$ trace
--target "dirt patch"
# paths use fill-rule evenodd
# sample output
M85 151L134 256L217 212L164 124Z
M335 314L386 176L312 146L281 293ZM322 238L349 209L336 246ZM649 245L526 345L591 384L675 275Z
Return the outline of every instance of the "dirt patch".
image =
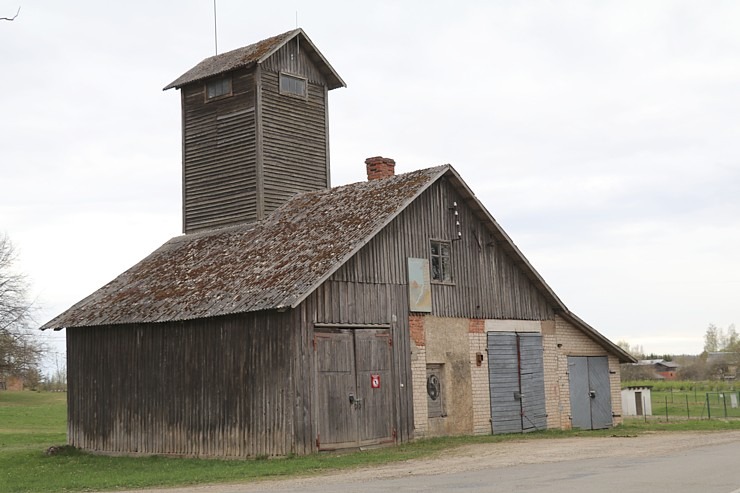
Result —
M639 457L675 454L688 449L739 441L740 431L722 431L724 432L650 433L634 437L582 437L528 440L524 439L510 442L469 445L450 450L431 458L417 459L373 467L326 473L318 476L276 480L261 480L253 483L208 485L182 488L150 490L137 490L133 493L245 493L261 491L297 491L304 487L315 485L341 483L348 484L382 478L386 479L418 475L429 475L453 473L485 469L509 467L520 464L558 462L608 457Z

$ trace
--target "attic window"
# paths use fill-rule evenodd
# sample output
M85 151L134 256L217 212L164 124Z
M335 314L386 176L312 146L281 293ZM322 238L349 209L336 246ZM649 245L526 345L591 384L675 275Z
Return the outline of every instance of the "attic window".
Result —
M228 96L231 95L231 77L226 77L218 79L212 80L207 82L206 87L207 99L212 99L224 96Z
M302 97L306 97L306 88L307 84L305 79L281 73L279 77L279 92L282 94L288 94Z
M452 282L451 267L451 245L450 241L432 240L430 241L431 249L431 276L433 281L442 282Z

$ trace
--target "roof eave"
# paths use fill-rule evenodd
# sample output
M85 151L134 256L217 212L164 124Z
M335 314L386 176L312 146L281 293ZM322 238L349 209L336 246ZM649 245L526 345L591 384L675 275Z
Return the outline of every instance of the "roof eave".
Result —
M556 306L559 310L567 311L567 308L534 267L528 260L501 226L481 202L455 169L450 166L448 171L455 179L457 185L463 189L470 199L467 204L478 210L479 213L484 215L487 221L493 226L495 234L504 241L506 249L513 253L515 258L512 260L524 266L524 271L530 273L533 279Z
M611 354L619 359L620 363L637 363L638 360L606 337L584 321L568 310L558 314L571 323L575 325L580 329L605 348Z
M346 84L336 71L327 60L303 30L302 28L298 28L290 32L289 36L266 52L255 61L231 67L224 70L193 79L188 79L182 82L179 82L186 76L187 72L163 88L163 91L175 88L179 89L187 85L195 83L239 69L246 68L256 64L261 64L273 55L286 44L300 35L308 44L312 52L314 52L326 69L321 71L327 76L328 89L330 90L342 87L346 87Z
M220 71L208 74L208 75L188 80L179 84L178 82L182 77L182 76L177 79L162 89L164 91L171 89L180 89L183 87L193 84L200 83L207 79L225 74L237 70L248 68L256 64L253 62L249 62L244 64L236 66Z

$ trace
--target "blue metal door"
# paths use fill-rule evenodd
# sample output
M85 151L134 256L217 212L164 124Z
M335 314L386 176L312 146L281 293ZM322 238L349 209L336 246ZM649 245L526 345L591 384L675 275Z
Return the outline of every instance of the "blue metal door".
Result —
M487 343L489 358L489 380L492 426L493 434L528 432L547 428L546 418L542 337L537 333L488 332Z

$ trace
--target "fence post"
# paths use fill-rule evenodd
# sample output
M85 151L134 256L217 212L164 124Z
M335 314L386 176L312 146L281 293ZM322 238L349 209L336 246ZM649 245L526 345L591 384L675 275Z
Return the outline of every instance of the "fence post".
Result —
M665 410L666 422L668 422L668 396L665 396Z
M727 417L727 405L726 392L722 394L723 398L724 412L724 416L726 420Z
M707 409L708 419L711 420L711 415L710 398L709 393L706 393L706 399Z
M690 419L690 412L688 396L687 394L685 395L687 414L687 419L691 420Z

